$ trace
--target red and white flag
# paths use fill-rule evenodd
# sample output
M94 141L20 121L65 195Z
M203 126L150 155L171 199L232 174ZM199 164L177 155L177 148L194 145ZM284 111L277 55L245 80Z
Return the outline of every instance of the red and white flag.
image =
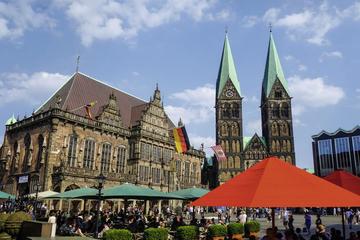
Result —
M223 150L221 146L222 145L218 145L210 147L212 148L216 156L218 161L226 160L227 159Z

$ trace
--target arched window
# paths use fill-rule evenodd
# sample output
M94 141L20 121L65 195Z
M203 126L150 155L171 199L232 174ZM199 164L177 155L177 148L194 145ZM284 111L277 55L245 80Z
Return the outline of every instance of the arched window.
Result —
M123 173L125 172L126 160L126 148L123 146L121 146L117 148L117 154L116 171L118 173Z
M18 165L17 167L19 155L18 142L16 141L13 146L13 154L11 166L11 171L15 172L14 171L17 169Z
M23 162L23 172L24 172L28 171L30 166L31 166L32 154L31 143L31 139L30 134L26 134L25 139L24 137L25 152Z
M102 147L101 165L101 171L104 172L109 172L110 168L111 150L111 144L107 143L104 143Z
M94 163L94 159L95 145L95 141L91 139L86 139L85 142L84 152L83 165L84 168L93 169Z
M286 103L282 103L281 106L281 116L285 118L288 118L289 116L289 105Z
M77 136L74 134L69 137L68 154L68 164L70 167L74 167L76 166L76 162L77 156L76 157L77 143Z
M276 104L272 104L272 114L273 118L279 118L279 106Z
M239 116L239 109L240 111L239 106L237 103L234 103L232 106L232 117L234 118L238 118Z
M36 165L36 169L39 170L44 159L43 158L44 156L43 155L44 151L43 147L44 149L44 139L43 135L40 134L38 137L38 151Z
M223 111L223 114L222 114L224 118L229 118L230 116L230 104L226 103L223 105L222 113Z
M282 91L280 89L276 89L275 92L274 96L275 94L275 99L281 99L282 97Z
M273 136L279 136L279 132L278 125L276 122L273 122L271 126L271 132Z

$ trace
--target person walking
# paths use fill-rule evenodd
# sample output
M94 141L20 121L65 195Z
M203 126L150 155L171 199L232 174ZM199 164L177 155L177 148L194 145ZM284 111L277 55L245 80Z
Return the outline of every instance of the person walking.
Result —
M349 208L345 213L348 224L349 225L349 229L352 229L352 223L354 214L353 213L351 209Z
M289 214L287 210L285 209L284 208L283 215L283 224L286 230L288 230L289 216Z
M305 226L308 234L310 234L311 222L311 216L308 211L305 213L304 219L305 217Z

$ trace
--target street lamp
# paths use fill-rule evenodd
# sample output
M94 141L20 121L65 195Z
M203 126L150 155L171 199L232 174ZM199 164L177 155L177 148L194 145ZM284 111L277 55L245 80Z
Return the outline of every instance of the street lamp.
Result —
M101 203L102 189L106 178L101 172L100 175L96 177L97 183L98 181L98 187L97 185L98 192L97 197L98 195L98 201L96 215L96 221L95 234L95 238L98 238L98 230L99 224L100 206Z
M41 185L37 182L35 185L35 192L36 190L35 198L35 202L34 211L35 219L37 215L38 201L38 194L40 190Z

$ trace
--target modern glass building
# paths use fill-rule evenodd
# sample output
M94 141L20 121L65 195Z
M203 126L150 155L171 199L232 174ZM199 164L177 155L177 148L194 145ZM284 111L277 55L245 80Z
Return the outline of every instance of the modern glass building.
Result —
M342 169L347 171L355 175L360 176L360 126L356 126L355 128L349 131L344 130L340 129L332 133L327 132L323 131L316 135L312 135L313 142L312 142L314 166L316 175L321 177L325 176L329 174L335 170Z

